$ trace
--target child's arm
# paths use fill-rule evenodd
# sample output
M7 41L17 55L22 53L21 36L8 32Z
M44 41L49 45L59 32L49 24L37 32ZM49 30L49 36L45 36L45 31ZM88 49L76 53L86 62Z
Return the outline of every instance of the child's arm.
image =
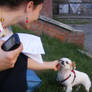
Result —
M27 65L28 69L39 70L41 70L54 69L55 71L59 69L57 67L58 63L58 60L50 62L43 62L43 64L41 64L30 58L28 58L28 67Z

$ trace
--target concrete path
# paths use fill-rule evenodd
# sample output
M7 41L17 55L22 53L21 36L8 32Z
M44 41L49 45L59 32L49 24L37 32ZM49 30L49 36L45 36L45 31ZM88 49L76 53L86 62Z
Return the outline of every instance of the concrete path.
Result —
M88 53L92 55L92 24L87 24L81 25L77 25L73 24L75 25L69 25L75 28L76 29L83 30L85 34L85 38L84 49L85 47L88 51Z

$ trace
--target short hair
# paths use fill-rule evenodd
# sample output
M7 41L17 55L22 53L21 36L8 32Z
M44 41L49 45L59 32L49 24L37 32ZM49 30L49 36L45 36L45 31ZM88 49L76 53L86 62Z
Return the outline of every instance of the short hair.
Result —
M16 7L20 5L25 2L33 1L35 6L36 6L44 2L44 0L0 0L0 6L7 6L12 7L10 8Z

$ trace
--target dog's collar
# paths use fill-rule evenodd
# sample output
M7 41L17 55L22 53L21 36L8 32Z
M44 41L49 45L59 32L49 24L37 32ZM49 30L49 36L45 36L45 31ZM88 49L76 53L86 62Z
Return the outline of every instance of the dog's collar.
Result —
M68 77L63 80L59 81L60 85L61 84L65 81L69 79L71 77L71 73ZM74 78L72 82L73 83L76 77L76 74L74 70L72 70L73 74L74 74Z
M76 77L76 74L74 70L72 70L73 74L74 74L74 78L72 82L73 83Z
M71 73L68 77L63 80L62 80L58 82L62 84L64 81L65 81L69 79L71 77Z

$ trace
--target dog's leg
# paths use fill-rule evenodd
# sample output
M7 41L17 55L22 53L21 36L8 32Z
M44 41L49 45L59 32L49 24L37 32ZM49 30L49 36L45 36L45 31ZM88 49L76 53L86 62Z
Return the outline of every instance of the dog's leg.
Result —
M66 88L66 92L72 92L72 86L69 86Z
M86 92L89 92L91 87L91 83L87 84L87 83L84 85Z
M86 92L89 92L90 88L88 87L84 88L86 89Z
M76 92L79 92L79 90L81 86L80 84L76 89Z
M63 87L64 91L66 90L66 87Z

